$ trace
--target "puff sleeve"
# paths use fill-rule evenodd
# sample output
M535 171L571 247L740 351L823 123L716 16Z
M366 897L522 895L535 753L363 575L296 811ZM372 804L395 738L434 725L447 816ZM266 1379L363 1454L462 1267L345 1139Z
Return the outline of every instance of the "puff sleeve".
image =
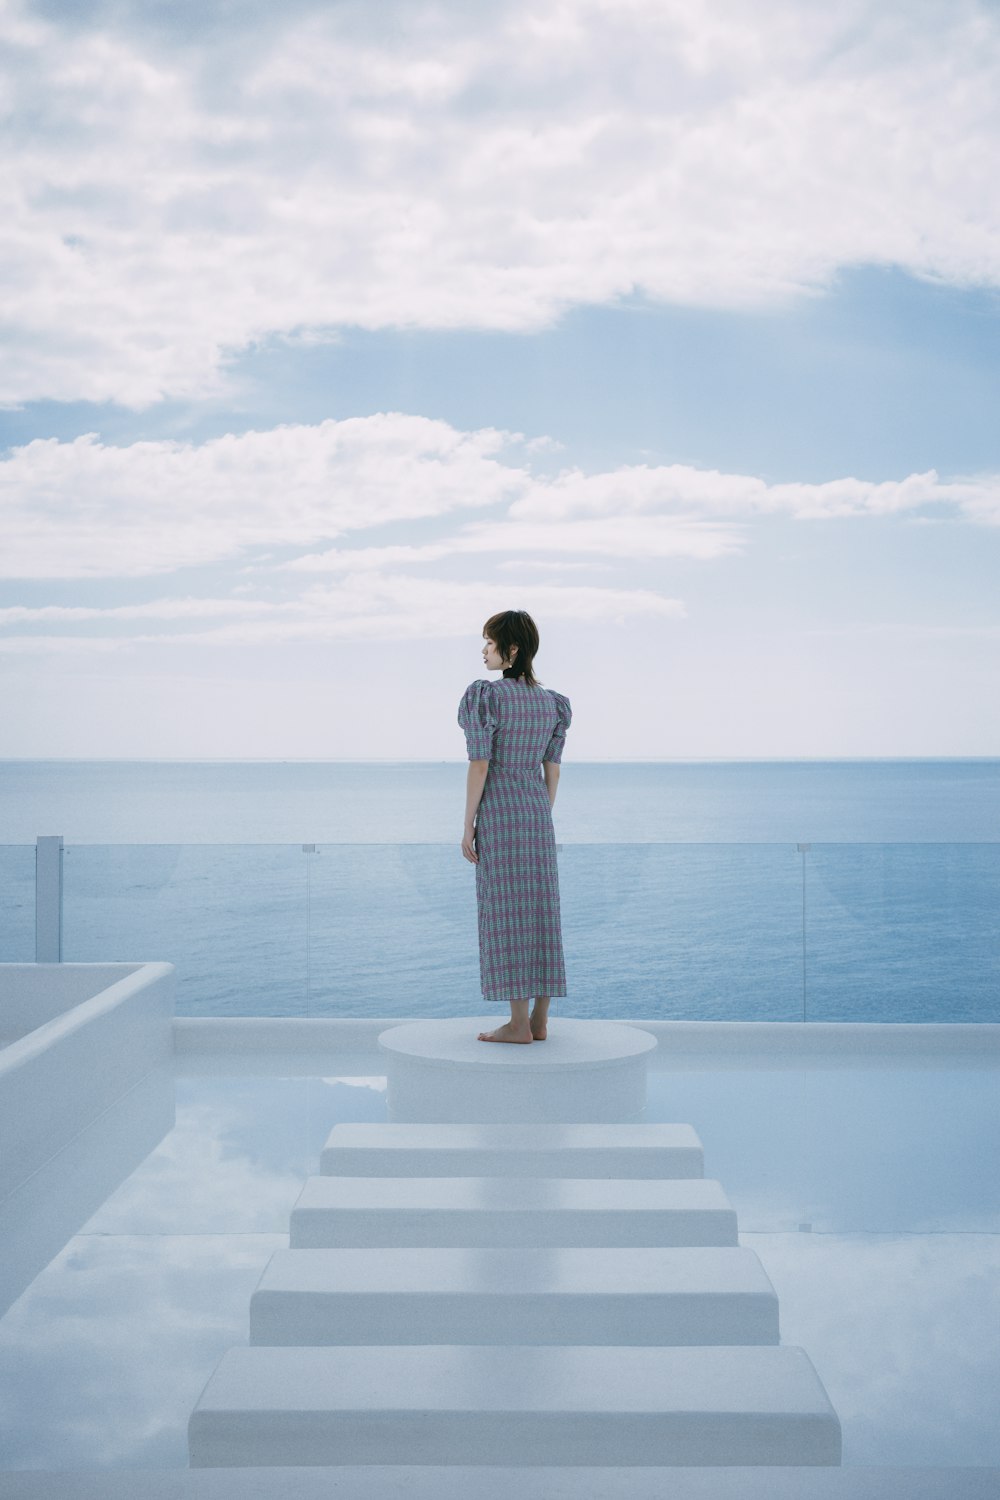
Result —
M465 734L467 747L468 760L487 760L491 758L497 724L492 701L492 682L480 679L470 683L463 695L458 708L458 722Z
M560 763L564 746L566 732L572 720L572 711L569 698L551 689L549 693L555 704L557 712L557 722L542 759L547 762Z

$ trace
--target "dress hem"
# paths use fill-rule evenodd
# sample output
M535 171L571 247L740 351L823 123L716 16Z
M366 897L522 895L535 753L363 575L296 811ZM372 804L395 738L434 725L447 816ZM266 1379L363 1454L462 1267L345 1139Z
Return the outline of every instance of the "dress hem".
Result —
M565 997L568 993L566 989L559 990L538 986L533 989L529 987L528 993L514 996L497 996L483 993L483 999L492 1003L508 1003L513 999L533 999L538 995L547 995L548 999Z

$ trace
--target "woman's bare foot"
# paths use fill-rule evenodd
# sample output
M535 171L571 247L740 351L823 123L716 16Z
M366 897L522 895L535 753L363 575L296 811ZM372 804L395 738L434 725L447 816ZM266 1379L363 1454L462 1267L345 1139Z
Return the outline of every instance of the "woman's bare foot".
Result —
M547 1035L547 1022L549 1007L549 997L538 997L533 1005L529 1019L530 1028L534 1040L545 1040Z
M508 1022L491 1032L480 1032L477 1039L485 1041L516 1043L529 1043L535 1039L530 1028L526 1030L516 1029L512 1022Z

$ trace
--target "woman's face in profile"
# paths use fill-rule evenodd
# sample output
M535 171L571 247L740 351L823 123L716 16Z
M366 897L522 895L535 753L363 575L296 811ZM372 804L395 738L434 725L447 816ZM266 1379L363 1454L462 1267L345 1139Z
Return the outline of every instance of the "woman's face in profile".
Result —
M488 637L484 637L483 656L484 664L488 670L502 670L503 663L495 643Z

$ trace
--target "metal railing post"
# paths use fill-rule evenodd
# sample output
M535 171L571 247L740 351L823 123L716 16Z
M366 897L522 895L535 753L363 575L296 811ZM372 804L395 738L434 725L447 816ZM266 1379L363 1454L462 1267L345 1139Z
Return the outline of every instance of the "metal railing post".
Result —
M35 927L35 963L62 962L63 890L63 836L38 836L36 840Z
M311 976L312 972L311 963L312 959L311 914L312 897L311 884L311 862L307 857L305 867L305 904L305 1009L307 1017L311 1016ZM302 851L306 856L318 854L317 844L302 844Z
M802 1020L807 1021L807 943L806 922L807 918L806 895L806 854L811 850L811 843L805 843L799 842L796 847L801 856L801 892L802 900L801 923L802 973Z

